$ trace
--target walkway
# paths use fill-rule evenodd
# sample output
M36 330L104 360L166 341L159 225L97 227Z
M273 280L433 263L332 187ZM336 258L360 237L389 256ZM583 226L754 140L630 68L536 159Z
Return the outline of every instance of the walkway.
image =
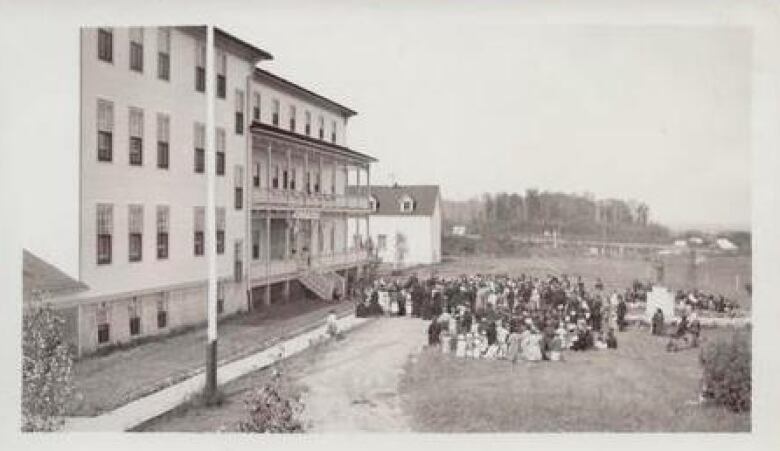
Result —
M72 417L67 419L63 428L65 432L82 431L127 431L150 419L160 415L186 401L192 396L202 391L204 384L204 375L201 369L201 373L149 395L136 400L108 413L94 417ZM218 372L218 384L222 385L248 373L266 367L275 361L281 355L290 356L303 350L316 341L321 340L325 332L325 326L323 325L281 343L277 346L258 352L249 356L220 366ZM346 331L368 320L350 315L339 320L340 327Z
M410 424L400 405L399 380L410 355L419 353L427 338L427 322L414 318L383 317L376 320L371 326L354 331L346 339L331 346L301 378L299 382L307 387L305 416L308 424L307 432L387 432L410 431Z

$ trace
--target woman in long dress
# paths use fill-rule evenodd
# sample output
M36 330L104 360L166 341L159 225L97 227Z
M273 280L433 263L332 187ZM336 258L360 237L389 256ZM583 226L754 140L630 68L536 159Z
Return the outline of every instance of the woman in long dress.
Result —
M536 328L533 328L532 332L530 333L526 342L527 344L524 349L524 355L527 361L540 361L542 358L541 346L542 336Z

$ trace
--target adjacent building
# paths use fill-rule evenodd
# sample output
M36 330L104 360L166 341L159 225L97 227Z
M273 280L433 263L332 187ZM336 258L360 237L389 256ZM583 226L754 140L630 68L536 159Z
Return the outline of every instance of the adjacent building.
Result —
M107 346L205 321L206 317L206 120L206 27L179 27L84 28L81 33L80 226L77 238L80 244L78 281L87 288L69 296L50 295L50 301L78 326L72 341L82 355ZM297 292L329 299L337 291L343 292L367 261L368 195L370 165L376 159L347 147L347 123L357 112L257 66L273 57L267 52L220 29L215 29L215 76L216 228L218 314L226 315L285 301Z
M413 185L401 186L396 184L391 186L371 186L369 199L371 212L369 219L369 233L377 256L381 262L397 268L411 265L440 263L441 259L441 200L439 187L435 185Z

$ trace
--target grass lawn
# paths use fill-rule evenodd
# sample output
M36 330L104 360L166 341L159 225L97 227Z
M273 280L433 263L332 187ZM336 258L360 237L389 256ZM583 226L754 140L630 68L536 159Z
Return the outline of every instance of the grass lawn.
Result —
M196 329L126 349L117 350L107 355L83 359L75 363L73 376L76 394L68 409L68 416L92 416L111 410L143 396L173 384L199 372L205 364L206 331L204 326ZM272 309L253 312L228 319L219 324L218 358L222 361L234 360L266 348L281 340L315 326L323 324L328 310L335 307L339 314L353 311L353 303L345 302L335 305L309 301L300 301L276 306Z
M401 385L404 410L413 417L412 426L420 432L616 432L723 432L750 431L750 414L733 414L722 407L695 404L699 394L701 370L698 360L699 349L690 349L671 354L665 351L666 338L652 336L645 330L632 329L618 335L619 346L617 350L566 352L564 362L519 362L515 365L504 361L466 360L428 350L410 361ZM703 341L712 340L731 332L724 329L703 330Z

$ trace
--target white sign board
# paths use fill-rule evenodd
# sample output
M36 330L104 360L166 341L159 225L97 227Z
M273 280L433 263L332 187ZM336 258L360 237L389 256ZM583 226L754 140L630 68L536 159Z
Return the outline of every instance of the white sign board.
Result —
M656 311L659 307L663 313L665 320L668 320L674 317L674 311L675 307L674 296L667 288L654 285L652 291L648 292L647 295L646 317L649 322Z

